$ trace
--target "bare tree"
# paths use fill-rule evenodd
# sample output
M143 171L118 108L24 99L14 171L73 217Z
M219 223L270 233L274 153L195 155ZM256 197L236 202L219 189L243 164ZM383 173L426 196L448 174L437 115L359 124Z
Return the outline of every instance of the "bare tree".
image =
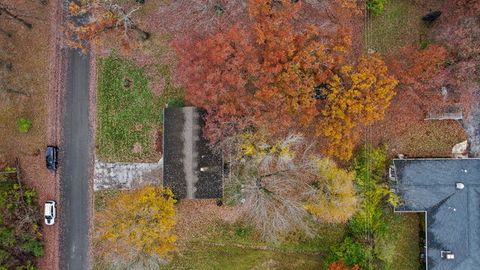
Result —
M298 229L308 235L312 234L313 229L309 223L308 213L301 203L301 193L309 186L303 177L304 170L311 166L311 156L307 154L310 148L305 145L303 137L299 135L291 135L278 142L268 143L256 136L242 136L238 142L237 157L233 170L232 176L226 184L240 191L237 193L233 193L232 198L236 201L242 203L242 207L245 216L260 233L265 240L272 241L277 241L281 235Z
M139 27L132 18L135 12L139 10L141 6L135 6L127 8L112 0L91 0L82 5L71 2L68 7L69 15L69 22L66 33L68 45L86 50L89 42L99 38L106 32L113 30L122 30L123 34L123 40L126 41L130 39L130 32L135 32L141 40L145 40L149 38L150 34Z
M227 27L242 20L246 14L247 1L243 0L177 0L175 1L170 1L170 3L161 5L160 9L163 26L169 31L184 33L189 32L189 33L194 32L202 34L212 32L213 30L217 30L223 27Z
M226 182L226 197L234 202L240 203L245 217L258 231L264 239L275 242L286 233L294 231L301 231L307 236L312 236L314 231L314 219L318 221L338 223L346 222L357 210L357 200L353 182L354 174L337 167L333 161L325 158L321 158L313 153L313 144L307 143L302 135L296 134L290 135L279 141L269 142L261 136L252 134L238 135L236 143L230 145L236 145L234 162L231 175Z

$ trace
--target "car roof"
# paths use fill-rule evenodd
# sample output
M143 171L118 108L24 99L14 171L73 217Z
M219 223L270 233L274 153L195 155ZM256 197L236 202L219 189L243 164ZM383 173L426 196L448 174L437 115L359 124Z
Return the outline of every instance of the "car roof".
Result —
M52 208L51 204L47 203L45 203L45 215L48 216L46 215L51 215L52 213Z
M48 201L46 202L45 203L45 207L44 212L45 210L44 214L46 215L50 215L52 214L52 210L51 212L52 207L54 204L54 202L52 201Z

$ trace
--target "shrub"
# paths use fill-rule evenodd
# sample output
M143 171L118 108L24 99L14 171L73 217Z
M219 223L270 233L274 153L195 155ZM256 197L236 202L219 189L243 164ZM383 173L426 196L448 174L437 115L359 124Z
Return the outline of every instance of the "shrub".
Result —
M387 228L382 215L382 202L386 201L395 207L398 203L398 197L389 190L388 186L381 183L386 167L387 156L385 147L372 148L371 146L365 146L360 149L356 155L355 160L356 182L359 192L363 198L361 206L361 211L350 221L349 228L353 236L363 236L367 234L376 234L383 235Z
M360 267L357 265L355 265L351 268L350 268L346 266L344 261L343 260L339 260L329 265L328 270L360 270Z
M371 12L373 15L377 16L384 12L384 6L386 2L386 0L368 0L367 3L367 10Z
M430 41L426 40L421 40L420 42L420 46L419 46L421 50L423 50L427 48L430 43L431 45Z
M323 221L337 223L346 223L358 209L358 202L355 188L353 183L355 176L353 172L349 172L338 167L332 160L326 158L316 161L317 171L319 175L311 185L313 186L311 196L303 206L315 217Z
M359 265L363 269L370 269L368 263L372 258L372 252L371 248L360 243L349 237L346 237L343 242L336 246L332 247L329 254L327 258L327 263L330 264L340 260L344 261L349 268L355 265Z
M250 226L246 226L243 224L235 224L234 227L235 235L241 238L246 238L252 235L253 233L253 228L249 227Z
M168 100L168 107L184 107L185 103L184 105L184 99L181 97L175 97Z
M18 130L20 133L26 133L30 130L32 123L28 118L22 117L17 120L17 124Z
M29 237L25 237L24 242L21 247L21 248L24 252L33 254L35 257L39 257L43 256L44 252L44 248L43 243L39 240L35 239L34 237L28 236Z
M365 237L373 234L381 236L385 235L388 230L388 226L383 217L383 210L374 205L370 204L369 205L371 209L368 210L364 209L356 215L349 221L348 228L350 234L357 238Z

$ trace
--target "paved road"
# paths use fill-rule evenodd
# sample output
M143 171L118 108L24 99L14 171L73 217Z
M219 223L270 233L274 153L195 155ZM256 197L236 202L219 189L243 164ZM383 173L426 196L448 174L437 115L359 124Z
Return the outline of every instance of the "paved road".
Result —
M59 217L61 225L60 264L60 270L89 269L89 239L88 235L89 229L90 204L89 199L89 183L88 179L92 170L93 158L90 150L91 140L91 132L89 124L89 58L75 50L69 49L66 56L68 60L68 73L66 79L66 90L63 126L64 133L63 137L62 154L63 165L61 179L61 213Z

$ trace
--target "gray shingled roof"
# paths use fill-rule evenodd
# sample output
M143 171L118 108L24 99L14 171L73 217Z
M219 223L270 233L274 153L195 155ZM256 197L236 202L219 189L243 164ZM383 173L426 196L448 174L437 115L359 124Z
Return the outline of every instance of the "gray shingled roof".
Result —
M223 172L223 168L221 156L210 151L207 141L203 138L202 133L204 122L202 116L202 111L193 107L185 107L181 108L168 108L164 110L164 163L163 180L164 186L171 187L177 198L187 198L191 199L198 198L219 198L223 196L223 184L222 180Z
M427 267L431 270L480 270L480 159L395 159L394 163L397 182L395 187L398 195L402 198L403 204L395 211L426 211L427 219ZM446 260L440 257L441 250L451 250L454 254L456 259ZM465 189L456 189L456 182L464 183Z

